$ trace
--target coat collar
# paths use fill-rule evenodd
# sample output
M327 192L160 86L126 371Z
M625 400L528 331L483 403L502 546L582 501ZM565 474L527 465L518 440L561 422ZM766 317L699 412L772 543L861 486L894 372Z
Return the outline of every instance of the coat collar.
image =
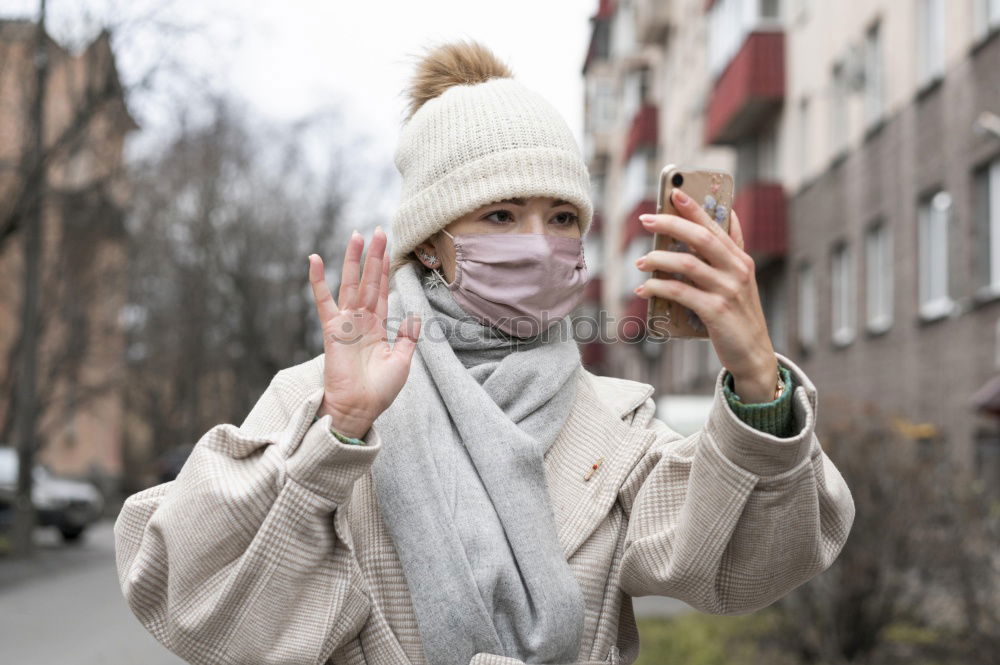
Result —
M655 439L655 433L647 429L630 427L623 418L648 398L653 392L652 386L632 381L597 376L581 368L578 378L577 395L566 422L545 456L545 469L559 537L565 558L569 559L608 514L626 477ZM602 457L599 467L587 481L584 477L587 471Z
M560 543L567 561L607 516L626 477L655 439L655 433L648 429L630 427L623 419L652 395L655 389L651 385L629 380L595 375L582 367L577 374L578 387L577 394L566 422L544 456L544 465ZM322 386L323 353L303 364L316 386ZM586 472L602 457L602 462L588 481L583 478Z

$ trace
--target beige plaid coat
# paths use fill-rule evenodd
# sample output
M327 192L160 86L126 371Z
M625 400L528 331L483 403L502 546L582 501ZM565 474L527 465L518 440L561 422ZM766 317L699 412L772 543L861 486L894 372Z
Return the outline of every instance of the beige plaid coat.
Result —
M416 621L400 561L380 515L369 468L382 446L376 427L368 433L365 447L342 443L328 432L329 416L314 418L323 397L321 356L278 372L242 425L219 424L204 434L176 479L129 496L115 524L117 570L122 591L137 619L166 647L193 664L425 664ZM784 439L753 429L734 414L721 391L725 368L719 371L711 413L703 429L684 438L654 417L653 387L638 382L597 376L581 368L578 396L563 430L544 457L560 543L586 598L585 626L578 663L633 663L640 646L630 597L649 595L673 596L708 614L736 614L761 609L827 568L838 557L856 514L850 489L815 437L816 389L807 376L783 354L776 355L794 377L793 411L798 434ZM481 652L468 665L519 665L519 660ZM588 481L583 476L601 458L603 462Z

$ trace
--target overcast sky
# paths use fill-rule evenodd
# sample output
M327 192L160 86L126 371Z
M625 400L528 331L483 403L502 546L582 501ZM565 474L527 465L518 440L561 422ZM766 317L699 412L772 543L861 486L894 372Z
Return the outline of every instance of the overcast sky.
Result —
M348 133L372 139L368 161L394 169L391 161L405 105L402 93L412 69L413 57L431 42L456 38L481 40L512 68L516 78L546 97L561 111L580 143L582 136L582 65L589 37L589 16L595 12L597 0L506 0L502 2L467 0L318 1L314 0L49 0L49 30L57 37L74 38L108 16L143 16L154 6L161 22L197 25L196 38L173 43L160 35L146 35L118 44L120 66L126 79L166 52L213 88L236 93L259 113L274 120L291 121L330 107L341 109ZM37 10L38 0L0 0L0 17L30 17ZM161 119L154 99L151 106L135 109L145 131L156 133Z

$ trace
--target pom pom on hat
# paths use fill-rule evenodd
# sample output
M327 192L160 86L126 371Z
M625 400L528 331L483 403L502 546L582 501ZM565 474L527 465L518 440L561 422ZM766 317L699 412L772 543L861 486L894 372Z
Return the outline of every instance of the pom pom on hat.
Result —
M439 96L452 86L482 83L494 78L514 78L511 70L483 45L476 42L465 44L461 42L452 42L435 47L419 61L407 91L409 102L406 119L408 122L424 103Z
M405 256L419 244L455 220L480 207L506 198L542 196L564 199L578 207L581 235L589 229L593 213L588 170L572 132L555 107L540 95L514 79L509 68L482 44L454 42L435 47L419 62L408 92L411 101L393 160L403 179L401 200L392 221L393 240L391 254L394 260Z

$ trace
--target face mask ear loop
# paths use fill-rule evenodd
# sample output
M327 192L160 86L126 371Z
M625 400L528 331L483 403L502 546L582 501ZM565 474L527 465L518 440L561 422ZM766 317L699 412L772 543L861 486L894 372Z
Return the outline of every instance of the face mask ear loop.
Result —
M440 272L437 268L432 269L432 270L437 279L440 283L446 287L450 288L451 286ZM441 231L446 234L454 241L454 236L445 229L442 228Z
M446 287L450 288L450 286L438 268L431 268L432 279L433 279ZM441 231L448 235L453 241L455 237L446 230L442 228Z

